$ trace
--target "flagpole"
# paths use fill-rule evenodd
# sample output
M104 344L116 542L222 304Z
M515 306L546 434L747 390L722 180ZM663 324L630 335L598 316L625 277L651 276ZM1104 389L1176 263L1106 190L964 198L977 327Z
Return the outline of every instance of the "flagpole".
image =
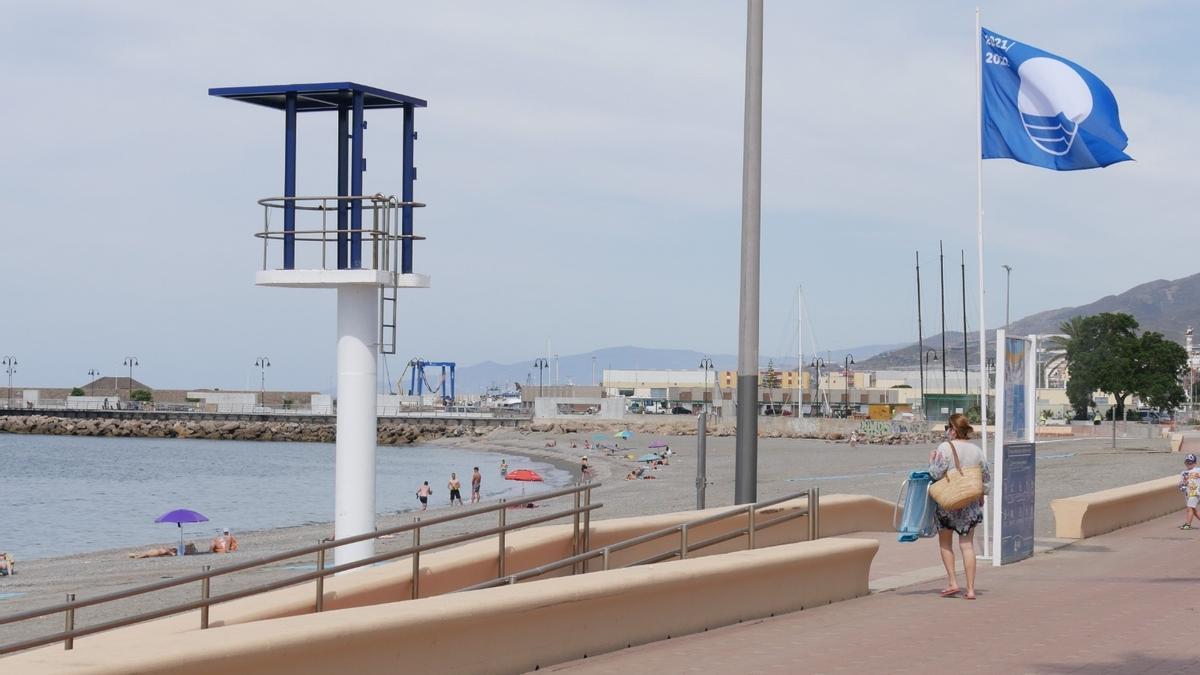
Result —
M988 455L988 441L987 428L988 410L987 403L989 384L987 377L986 364L987 345L986 338L984 274L984 253L982 175L982 134L983 134L981 33L980 10L976 6L975 17L975 73L977 109L976 113L977 149L976 155L977 171L977 227L979 314L979 353L980 377L981 445L983 454L986 462ZM993 554L990 533L991 526L990 509L984 508L983 558L990 558Z

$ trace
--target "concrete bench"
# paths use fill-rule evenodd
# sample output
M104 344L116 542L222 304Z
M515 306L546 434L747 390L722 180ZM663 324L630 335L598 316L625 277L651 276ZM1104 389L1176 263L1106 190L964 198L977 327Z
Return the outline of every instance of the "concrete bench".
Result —
M1172 476L1068 498L1052 500L1051 507L1054 512L1057 538L1078 539L1091 537L1162 516L1183 508L1183 499L1178 489L1178 476Z

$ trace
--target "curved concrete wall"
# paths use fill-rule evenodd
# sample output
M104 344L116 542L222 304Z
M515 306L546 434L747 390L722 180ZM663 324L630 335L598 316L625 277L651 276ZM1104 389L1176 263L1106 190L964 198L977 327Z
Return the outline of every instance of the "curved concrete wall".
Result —
M1156 518L1183 508L1183 499L1178 489L1178 478L1174 476L1067 498L1052 500L1051 505L1055 517L1057 538L1080 539L1106 533L1124 527Z
M422 598L447 594L498 577L498 540L494 537L421 555L420 591ZM324 609L328 611L411 600L411 557L392 563L325 580ZM210 611L211 628L313 613L315 601L315 584L307 583L213 606ZM892 531L893 505L881 499L862 495L822 495L820 502L821 536L832 536L862 531ZM512 574L571 556L572 525L564 524L534 527L509 533L506 538L506 570ZM590 545L594 549L726 510L731 507L717 507L712 509L593 521ZM199 615L196 611L77 639L76 646L138 637L149 639L171 634L199 632ZM756 533L756 547L761 548L804 541L807 537L807 515ZM613 553L610 562L613 568L676 548L680 539L675 535ZM691 544L746 524L744 514L696 528L688 535ZM758 510L757 523L808 507L804 498ZM696 558L746 549L745 536L692 552L689 557ZM569 576L569 567L540 578ZM596 559L589 566L589 571L601 570L603 561ZM214 593L223 582L214 582Z
M40 650L4 659L5 670L30 674L51 673L211 675L220 672L290 675L299 672L350 672L358 674L406 672L500 673L519 672L638 644L847 599L868 594L868 571L879 544L874 540L830 539L576 576L439 597L265 621L169 636L150 641L127 638L111 644L79 642L74 651Z

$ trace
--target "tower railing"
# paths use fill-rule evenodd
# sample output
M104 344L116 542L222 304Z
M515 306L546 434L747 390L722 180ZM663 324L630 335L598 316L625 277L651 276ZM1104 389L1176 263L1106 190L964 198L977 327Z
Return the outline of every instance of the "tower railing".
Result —
M262 267L264 271L284 268L270 266L270 242L279 242L283 249L297 242L316 242L320 244L320 265L316 269L331 270L364 269L406 273L410 271L401 269L403 248L426 237L401 231L404 209L426 207L425 203L402 200L393 195L373 195L270 197L258 200L263 209L263 228L253 236L263 240ZM306 229L285 230L282 225L273 228L272 215L275 211L286 212L290 210L303 215ZM370 224L359 228L339 227L339 213L345 215L356 202L364 213L370 214ZM359 267L350 267L347 252L360 241L365 250ZM303 269L311 269L316 256L311 256ZM331 265L329 251L331 243L335 247ZM309 226L319 216L320 228Z

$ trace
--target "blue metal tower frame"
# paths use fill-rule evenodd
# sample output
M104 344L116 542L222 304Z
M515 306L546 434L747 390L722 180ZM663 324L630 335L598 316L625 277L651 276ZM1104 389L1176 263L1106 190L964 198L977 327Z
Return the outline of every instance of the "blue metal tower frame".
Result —
M297 113L331 111L337 112L337 196L349 198L337 200L337 269L362 269L362 204L363 174L366 170L364 139L367 123L365 116L367 110L400 108L403 112L403 139L402 143L403 171L401 197L405 203L412 203L416 173L414 162L415 109L428 106L426 100L352 82L317 83L211 88L209 95L250 103L285 111L284 172L284 270L295 269L295 227ZM401 273L412 273L413 206L403 206L402 211Z
M434 362L421 359L414 359L411 364L410 388L407 395L423 395L425 383L425 367L441 367L442 395L444 400L451 401L455 400L455 362ZM449 386L449 391L445 390L447 382ZM447 381L447 368L449 372L449 378Z

